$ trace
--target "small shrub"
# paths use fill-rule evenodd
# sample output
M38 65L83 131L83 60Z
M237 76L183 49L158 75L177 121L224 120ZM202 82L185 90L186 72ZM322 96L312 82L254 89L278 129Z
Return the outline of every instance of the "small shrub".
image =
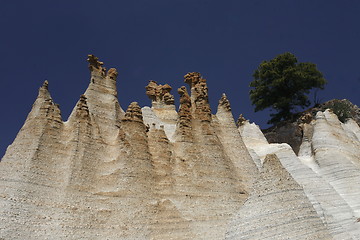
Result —
M351 113L352 109L351 105L346 101L336 100L338 101L334 101L325 105L325 108L328 108L332 110L334 114L336 114L339 120L344 123L346 122L346 120L352 117Z

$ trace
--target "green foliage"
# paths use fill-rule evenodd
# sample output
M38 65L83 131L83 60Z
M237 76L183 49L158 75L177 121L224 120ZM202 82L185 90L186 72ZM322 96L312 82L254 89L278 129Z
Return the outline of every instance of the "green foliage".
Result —
M255 104L255 111L263 110L270 107L278 113L270 115L272 117L268 123L276 123L282 120L287 120L291 118L293 110L298 106L303 108L309 106L310 102L307 95L313 87L323 89L326 82L321 72L317 70L316 65L312 63L299 63L294 55L290 53L284 53L269 61L263 61L255 71L253 75L254 80L250 83L250 87L255 88L250 90L250 98L254 106Z
M329 103L324 106L325 109L328 108L332 110L337 116L340 121L344 123L345 123L346 120L352 117L351 113L352 111L352 106L346 101L336 100L338 101L333 101Z

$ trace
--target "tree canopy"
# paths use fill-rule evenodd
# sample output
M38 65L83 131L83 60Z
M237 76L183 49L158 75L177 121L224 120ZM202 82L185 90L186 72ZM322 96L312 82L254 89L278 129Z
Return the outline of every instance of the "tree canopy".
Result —
M286 52L288 53L281 54L269 61L263 61L255 71L253 75L253 80L249 86L254 88L250 90L250 98L255 108L256 112L267 108L271 108L278 112L270 115L272 117L268 123L276 123L282 120L289 120L297 106L302 107L300 108L308 107L310 104L307 94L309 94L311 89L316 88L323 89L326 82L321 72L317 68L315 64L307 62L305 63L298 63L297 59L293 54Z

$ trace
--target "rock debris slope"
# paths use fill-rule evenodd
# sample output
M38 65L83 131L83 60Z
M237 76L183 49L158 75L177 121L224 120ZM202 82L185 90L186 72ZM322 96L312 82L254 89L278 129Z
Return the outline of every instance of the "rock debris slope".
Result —
M305 126L303 140L298 157L287 144L269 144L256 126L245 122L238 130L233 119L229 102L225 95L221 96L216 115L211 114L206 81L199 73L188 73L183 80L189 87L183 86L176 90L180 96L180 107L176 110L171 86L150 81L146 88L146 95L151 99L151 107L141 107L133 101L124 112L118 101L116 85L117 71L112 68L107 71L98 58L90 54L88 59L91 75L90 84L75 106L67 121L63 121L59 107L51 98L46 81L39 90L39 94L23 126L0 163L0 239L359 239L359 177L359 128L355 122L340 124L330 112L318 113L317 119Z

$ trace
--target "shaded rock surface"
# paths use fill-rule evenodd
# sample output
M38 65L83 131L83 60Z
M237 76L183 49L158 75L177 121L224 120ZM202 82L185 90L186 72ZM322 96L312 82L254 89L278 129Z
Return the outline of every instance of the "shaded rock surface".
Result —
M316 115L319 111L323 112L328 109L338 116L339 120L344 123L350 119L355 122L360 126L360 111L359 107L351 103L349 100L345 99L340 100L338 99L334 99L318 105L303 112L294 115L292 120L284 121L277 124L267 129L263 130L265 136L269 143L288 143L293 149L296 154L298 154L302 142L303 134L304 129L303 128L304 124L309 124L312 120L316 119Z

